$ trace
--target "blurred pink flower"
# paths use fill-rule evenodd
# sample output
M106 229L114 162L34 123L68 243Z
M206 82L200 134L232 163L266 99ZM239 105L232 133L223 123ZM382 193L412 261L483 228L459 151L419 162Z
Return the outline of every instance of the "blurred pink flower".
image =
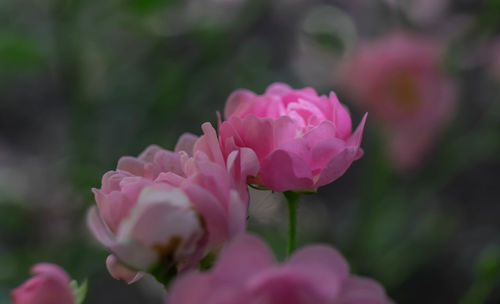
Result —
M251 148L255 153L260 163L260 170L249 182L275 191L300 190L311 190L330 183L344 174L353 161L359 159L363 153L360 146L366 115L355 132L351 135L351 118L345 106L340 103L333 92L328 96L318 96L315 90L311 88L295 90L285 84L275 83L268 87L264 95L257 95L247 90L238 90L231 94L226 104L224 114L226 121L220 123L219 130L220 141L225 155L244 147Z
M112 252L107 261L107 267L112 276L131 283L142 276L133 270L146 271L161 263L163 267L171 266L181 271L195 266L204 255L217 251L230 237L244 232L248 202L248 190L246 186L247 175L253 175L259 166L252 150L236 150L224 161L215 130L207 122L203 127L204 135L198 139L190 135L182 136L173 153L154 146L150 147L137 158L125 157L120 159L117 170L104 175L101 190L94 189L97 205L89 211L88 224L96 238Z
M223 249L215 266L210 272L202 273L194 271L186 274L175 281L170 291L169 304L196 304L200 303L211 304L337 304L360 303L381 304L392 303L386 296L383 288L375 281L350 275L347 263L337 251L330 247L322 245L307 246L295 252L285 264L277 265L269 248L259 238L249 235L244 235L237 238Z
M374 42L361 44L345 65L342 71L344 75L344 85L350 91L362 108L370 113L385 129L388 141L387 146L393 162L398 169L404 170L413 168L419 164L432 146L441 130L450 118L456 104L454 84L442 72L440 68L440 54L442 50L437 42L426 38L402 33L394 33Z
M13 304L70 304L74 303L74 299L70 283L71 280L67 273L60 267L56 265L47 263L40 263L33 266L30 271L34 276L15 289L11 293L11 300Z

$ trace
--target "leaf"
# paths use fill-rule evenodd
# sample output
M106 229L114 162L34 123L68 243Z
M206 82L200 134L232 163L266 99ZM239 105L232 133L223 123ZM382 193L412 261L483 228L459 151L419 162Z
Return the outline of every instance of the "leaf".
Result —
M72 289L75 301L76 304L82 304L86 296L88 287L88 282L86 278L79 287L77 281L73 280L70 284Z

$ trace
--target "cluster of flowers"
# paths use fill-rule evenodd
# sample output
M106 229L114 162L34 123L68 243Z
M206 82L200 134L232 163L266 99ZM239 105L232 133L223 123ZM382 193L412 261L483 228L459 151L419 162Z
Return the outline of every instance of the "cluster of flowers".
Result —
M182 134L173 152L151 145L139 157L121 157L116 169L103 175L101 189L93 189L97 205L88 213L88 225L94 235L111 253L105 263L112 277L131 283L141 278L144 273L150 273L163 283L170 282L167 302L173 304L205 303L210 304L235 304L256 303L277 304L390 303L382 287L376 282L351 275L345 260L334 248L322 245L307 246L298 250L281 265L275 263L268 247L259 238L245 233L247 210L249 201L248 184L279 192L291 191L310 192L339 178L363 153L360 146L366 115L353 133L351 126L351 119L346 107L339 102L335 94L320 96L311 88L295 90L284 84L276 83L267 88L265 94L258 95L246 90L238 90L229 97L224 112L225 122L219 118L218 133L209 122L202 125L203 135L199 138L190 134ZM12 292L13 303L73 303L68 275L61 268L38 265L33 268L34 277ZM199 268L208 268L215 257L216 261L211 270L200 272Z

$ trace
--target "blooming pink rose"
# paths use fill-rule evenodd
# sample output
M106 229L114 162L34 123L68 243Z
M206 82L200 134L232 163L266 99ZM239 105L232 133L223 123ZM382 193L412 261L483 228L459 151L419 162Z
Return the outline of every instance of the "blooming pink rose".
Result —
M268 87L264 95L257 95L247 90L238 90L231 94L226 104L224 115L226 120L219 125L220 142L225 155L244 147L252 149L255 153L260 164L260 169L255 177L250 179L249 182L277 191L313 189L330 183L344 174L353 161L359 159L363 153L360 144L366 117L365 116L355 132L351 134L351 119L345 106L340 103L333 92L328 96L318 96L314 89L310 88L295 90L285 84L275 83Z
M169 304L196 304L200 303L211 304L351 304L356 303L385 304L391 303L381 286L373 280L361 278L350 275L347 263L337 251L330 247L321 245L307 246L295 252L286 263L280 265L275 263L272 253L266 245L256 237L248 235L244 235L237 238L223 249L215 266L211 271L203 273L195 271L186 274L175 281L170 291Z
M71 287L70 286L70 278L66 272L60 267L56 265L47 263L40 263L33 266L30 271L34 276L15 289L11 293L11 301L15 304L70 304L74 303L74 299Z
M150 147L137 158L127 157L120 159L117 171L112 171L104 176L101 190L95 190L97 205L89 212L88 225L98 240L106 246L113 254L108 257L107 267L113 277L124 280L130 283L141 277L136 271L149 271L160 263L165 268L172 267L182 271L196 265L202 257L211 252L217 251L230 237L244 232L248 199L248 191L246 187L246 175L253 175L258 167L256 158L251 150L240 149L224 160L215 131L209 124L203 124L205 134L198 139L187 135L183 136L176 147L176 152L170 152L154 146Z
M428 152L436 139L439 132L449 119L455 106L454 84L440 71L440 45L434 41L424 38L402 33L395 33L374 42L361 44L348 61L343 69L345 85L356 99L364 110L369 111L383 127L386 132L388 141L387 148L397 169L410 169L418 165Z

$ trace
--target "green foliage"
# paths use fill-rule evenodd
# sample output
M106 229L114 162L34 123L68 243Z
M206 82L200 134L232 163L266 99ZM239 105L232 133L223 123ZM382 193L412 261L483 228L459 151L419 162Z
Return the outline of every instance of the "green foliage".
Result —
M73 291L73 293L75 300L75 304L83 304L84 301L87 293L88 284L87 280L84 280L79 286L77 282L73 280L71 283L71 287Z

